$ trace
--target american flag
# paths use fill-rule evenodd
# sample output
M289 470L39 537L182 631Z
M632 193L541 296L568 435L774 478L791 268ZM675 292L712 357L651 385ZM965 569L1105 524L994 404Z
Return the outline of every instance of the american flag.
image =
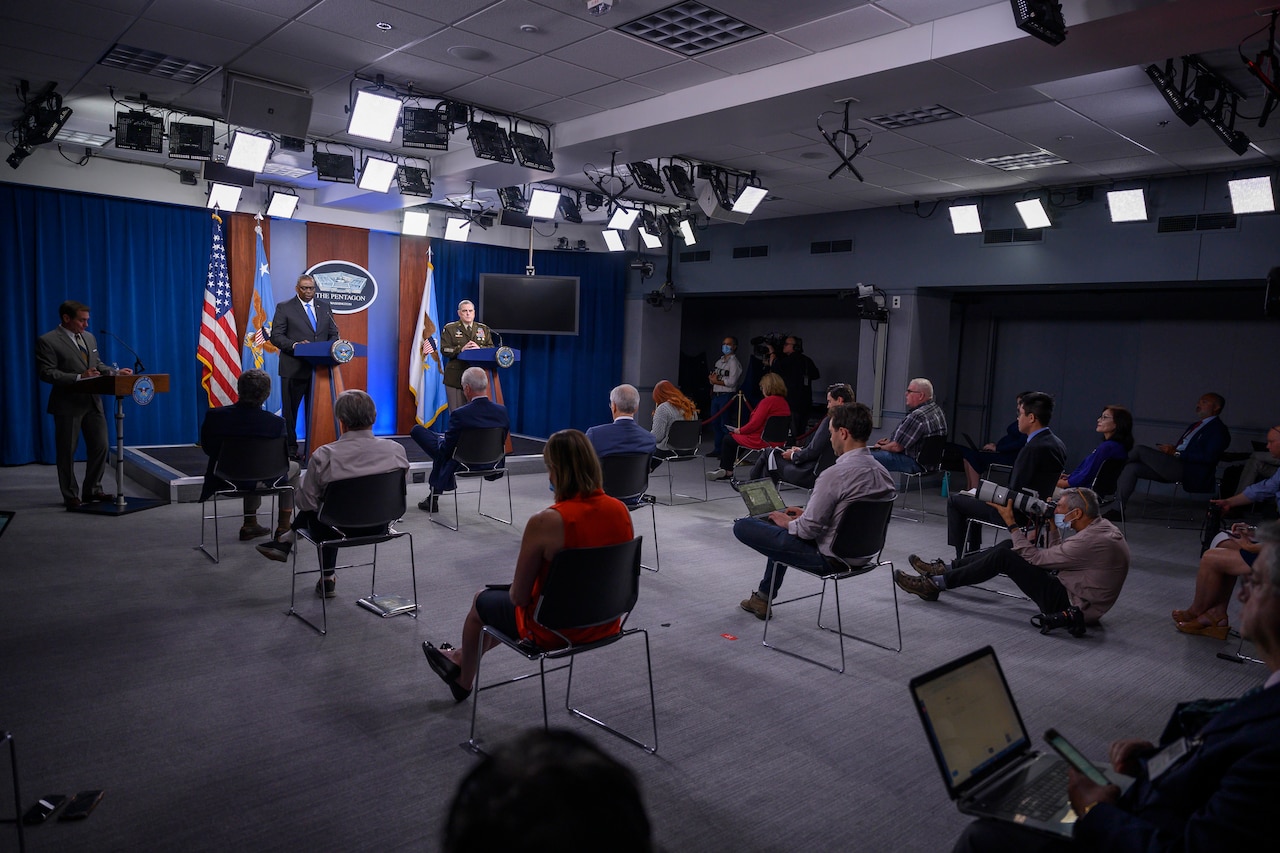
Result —
M221 218L215 213L213 217L212 241L199 341L196 357L203 364L202 381L211 407L218 407L234 403L237 399L237 380L241 372L237 330L232 308L231 287L229 278Z

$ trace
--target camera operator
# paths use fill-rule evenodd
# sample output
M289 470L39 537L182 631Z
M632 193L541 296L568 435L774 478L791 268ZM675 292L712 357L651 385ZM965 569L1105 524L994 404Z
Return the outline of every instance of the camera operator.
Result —
M1044 634L1055 627L1065 627L1075 636L1083 636L1085 624L1096 624L1117 600L1129 568L1130 551L1119 528L1099 516L1098 497L1090 488L1065 489L1053 509L1054 528L1049 531L1048 546L1041 548L1021 528L1014 518L1013 499L1003 504L989 503L1009 529L1011 538L983 551L960 558L948 566L940 558L928 563L912 553L908 559L917 576L895 570L894 579L899 587L928 601L937 601L940 591L984 582L1004 573L1039 607L1041 614L1031 620ZM1030 502L1046 510L1050 505L1030 498ZM1059 534L1074 530L1074 535L1064 539Z
M708 378L712 392L710 410L712 414L712 427L714 439L712 451L706 455L716 457L720 455L724 436L728 434L728 425L738 426L741 422L736 419L737 412L732 413L735 419L730 423L731 413L727 411L736 393L743 378L743 368L735 354L738 347L738 339L731 335L725 335L721 347L721 356L716 362Z

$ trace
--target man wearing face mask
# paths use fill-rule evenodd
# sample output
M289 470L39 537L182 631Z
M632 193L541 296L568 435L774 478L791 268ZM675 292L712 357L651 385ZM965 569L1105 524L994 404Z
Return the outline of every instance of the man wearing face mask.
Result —
M955 560L949 567L941 558L928 563L914 554L909 557L915 576L895 569L894 579L899 587L928 601L936 601L943 590L978 584L1004 573L1039 607L1042 614L1031 621L1045 633L1055 627L1067 627L1074 636L1083 636L1085 624L1096 624L1118 598L1130 564L1129 549L1121 531L1109 521L1099 517L1098 496L1088 488L1070 488L1059 496L1047 547L1041 548L1020 529L1011 506L991 504L1009 528L1011 537L996 546Z

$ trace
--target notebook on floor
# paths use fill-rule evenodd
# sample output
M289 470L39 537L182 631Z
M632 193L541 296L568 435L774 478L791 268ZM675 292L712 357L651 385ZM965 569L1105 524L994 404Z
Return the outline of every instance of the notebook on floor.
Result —
M1055 753L1034 750L993 649L989 645L911 680L911 693L948 792L961 813L1000 820L1070 838L1075 817L1067 798L1067 764Z
M761 518L768 516L772 512L786 510L786 505L772 480L767 477L757 480L745 482L739 485L738 490L746 506L748 517Z

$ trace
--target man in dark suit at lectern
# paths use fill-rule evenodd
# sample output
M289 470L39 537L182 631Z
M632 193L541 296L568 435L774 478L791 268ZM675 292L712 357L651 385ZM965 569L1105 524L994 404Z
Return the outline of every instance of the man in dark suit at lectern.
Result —
M338 340L339 333L332 311L324 301L316 299L316 283L312 276L304 274L297 279L296 290L297 296L277 305L271 327L270 341L280 351L279 366L283 415L287 426L290 458L299 458L296 423L299 406L305 400L310 403L313 369L311 364L293 355L293 349L297 344Z
M83 503L114 500L114 496L102 493L101 480L106 468L108 452L108 434L101 398L94 394L78 393L73 390L77 381L112 372L101 361L94 336L87 331L91 312L87 305L69 300L59 306L60 326L36 339L36 360L39 379L52 385L46 412L54 415L56 459L60 490L67 510L77 509ZM81 433L85 440L87 460L83 489L79 490L74 469L74 457ZM121 374L132 373L127 369L120 369Z

